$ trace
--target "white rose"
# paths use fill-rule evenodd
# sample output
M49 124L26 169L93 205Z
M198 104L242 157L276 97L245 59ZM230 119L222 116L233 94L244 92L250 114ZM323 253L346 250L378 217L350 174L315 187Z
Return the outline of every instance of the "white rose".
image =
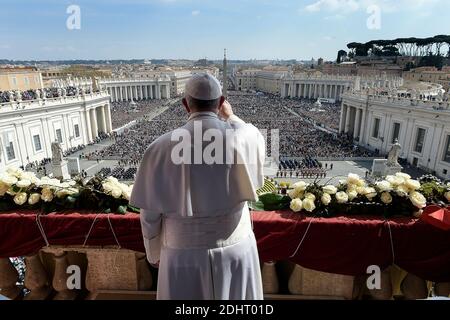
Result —
M408 188L403 185L399 185L396 189L396 191L397 195L401 197L405 197L407 196L409 191Z
M67 188L61 189L56 192L56 196L59 198L62 198L67 195L73 195L78 194L78 189L68 187L70 188Z
M120 188L114 187L112 191L111 190L111 195L115 198L117 199L121 197L122 193L122 190Z
M114 188L114 187L113 183L109 182L106 182L102 183L102 186L104 190L106 193L110 193Z
M362 187L357 187L355 191L357 192L357 194L361 195L365 195L366 193L366 188L361 186Z
M41 198L41 195L38 193L34 193L29 196L28 203L31 205L33 205L39 202Z
M391 183L385 180L379 182L377 182L376 185L380 192L392 191L392 187Z
M377 191L372 187L368 187L367 189L366 187L364 194L368 200L372 200L377 195Z
M9 187L9 186L2 181L0 181L0 196L4 196L4 194L8 191Z
M305 198L303 201L302 205L305 210L309 212L312 212L316 207L313 199L311 198Z
M306 193L304 197L313 200L311 201L315 201L316 200L316 196L314 194L310 193Z
M414 206L420 209L424 208L426 205L426 199L421 193L414 191L410 193L409 198L411 202L412 202Z
M402 172L398 172L394 175L397 177L403 178L404 180L411 179L411 176L408 174Z
M405 186L410 190L414 191L420 188L421 186L420 182L416 180L411 179L407 179L405 182Z
M129 201L131 196L131 191L124 191L122 194L123 198Z
M302 200L298 199L293 199L290 204L290 209L295 212L298 212L302 210Z
M381 195L381 200L384 204L388 204L392 203L392 199L393 201L391 194L388 192L383 192Z
M23 180L18 181L16 184L17 187L22 188L26 188L30 186L31 185L31 181L27 179L23 179Z
M331 185L327 185L322 188L323 192L329 194L329 195L336 194L337 190L337 188L335 186Z
M9 186L14 185L16 182L17 184L18 179L14 176L7 175L7 176L2 177L2 181Z
M296 189L292 189L288 191L288 194L291 199L301 198L303 196L303 192Z
M21 192L16 194L13 200L18 205L23 205L27 200L27 193L23 192Z
M13 176L17 178L21 176L23 172L23 170L19 168L11 167L10 167L6 169L6 172L11 176Z
M347 192L348 199L349 201L353 201L358 195L357 191L353 190L349 192Z
M402 184L406 181L405 180L403 177L395 176L391 176L391 175L386 177L386 181L387 181L393 186L397 186Z
M53 192L50 188L43 188L41 193L41 197L44 202L50 202L52 201L54 197Z
M349 197L348 197L347 193L346 193L342 191L341 192L337 192L335 196L338 203L344 203L348 202Z
M294 183L292 186L292 188L297 190L299 192L304 191L308 185L308 184L303 181L301 181Z
M331 201L331 195L327 193L323 193L322 198L321 196L321 201L325 206L329 205L329 204Z
M444 196L446 199L446 200L450 202L450 191L449 191L445 193Z
M356 174L351 173L349 174L348 175L347 180L347 184L350 184L359 185L361 178Z

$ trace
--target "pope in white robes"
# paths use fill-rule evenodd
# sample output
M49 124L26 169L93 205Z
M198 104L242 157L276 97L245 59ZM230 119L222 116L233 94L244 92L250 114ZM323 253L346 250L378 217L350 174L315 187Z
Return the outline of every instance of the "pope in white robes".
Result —
M156 139L146 150L137 174L131 197L130 204L141 209L141 223L147 258L152 265L159 265L157 299L215 299L220 300L263 299L262 285L258 253L247 202L256 200L256 189L263 185L263 167L265 156L264 138L256 127L243 121L233 114L231 107L222 95L220 82L209 74L196 74L187 83L183 103L190 116L185 125Z

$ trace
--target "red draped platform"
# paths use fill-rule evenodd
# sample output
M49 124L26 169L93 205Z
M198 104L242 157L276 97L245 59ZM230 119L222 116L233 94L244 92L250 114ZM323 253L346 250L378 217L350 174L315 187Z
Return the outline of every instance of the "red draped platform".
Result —
M443 231L417 219L407 218L397 218L386 220L376 217L363 216L326 218L313 218L290 212L253 212L254 229L258 244L260 259L266 261L289 260L310 269L326 272L350 275L365 275L368 265L377 265L383 268L394 263L405 270L427 280L439 282L450 282L450 231ZM84 244L89 230L93 227L85 245L94 246L116 245L116 241L111 231L110 224L114 230L121 247L137 251L144 251L138 214L114 215L69 212L39 216L40 223L50 245L73 245L80 246ZM0 257L13 257L33 254L46 244L37 222L36 214L32 212L0 213ZM298 246L303 237L303 243Z

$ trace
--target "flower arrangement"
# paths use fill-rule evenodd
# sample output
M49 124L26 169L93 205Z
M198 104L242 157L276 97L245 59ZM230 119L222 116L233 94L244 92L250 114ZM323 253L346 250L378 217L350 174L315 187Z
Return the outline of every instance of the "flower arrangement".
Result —
M308 183L301 181L292 184L280 183L281 194L276 192L260 194L258 202L250 204L252 208L258 210L278 210L289 209L295 212L303 212L325 217L329 217L335 214L369 214L389 216L394 215L419 216L426 204L434 203L445 205L450 204L450 184L445 185L441 181L425 177L415 180L405 173L399 173L387 176L385 179L369 183L356 174L350 173L344 180L340 180L337 185L320 185L316 182Z
M38 178L33 172L28 172L15 168L9 168L5 171L0 173L0 212L19 208L38 209L45 213L58 211L62 211L68 209L87 209L106 213L115 212L123 214L129 211L133 211L137 212L139 210L128 205L133 186L124 184L113 177L102 179L96 176L85 183L81 178L61 182L60 180L47 177Z

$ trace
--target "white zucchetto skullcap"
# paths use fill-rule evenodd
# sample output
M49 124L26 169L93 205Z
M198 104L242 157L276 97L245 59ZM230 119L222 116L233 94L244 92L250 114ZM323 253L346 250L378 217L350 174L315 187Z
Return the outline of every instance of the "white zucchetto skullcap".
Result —
M185 86L185 95L200 100L214 100L220 98L222 95L222 91L220 83L215 77L209 74L205 73L199 73L193 75L188 81Z

